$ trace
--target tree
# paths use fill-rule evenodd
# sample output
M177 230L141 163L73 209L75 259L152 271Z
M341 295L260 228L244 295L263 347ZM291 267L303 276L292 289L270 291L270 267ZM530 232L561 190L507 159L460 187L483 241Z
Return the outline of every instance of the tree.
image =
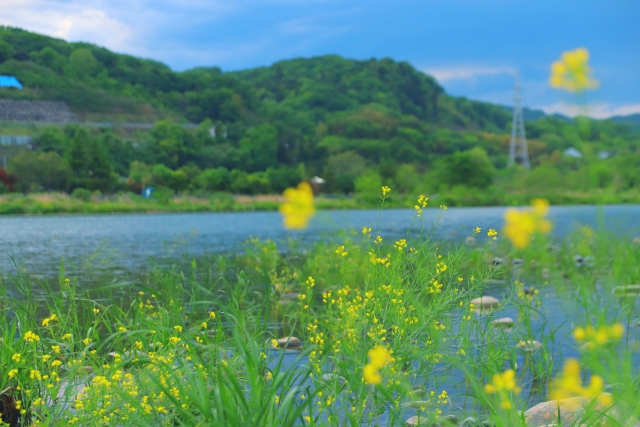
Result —
M462 185L470 187L482 188L486 188L492 184L493 180L494 168L485 150L479 147L476 147L470 150L462 152L458 152L445 158L442 165L442 171L440 177L443 183L452 186Z
M11 175L17 177L16 189L25 193L35 189L56 190L67 190L68 188L72 172L67 162L61 156L54 152L38 153L28 150L22 150L15 156L11 158L7 166L7 172Z
M88 176L87 159L87 154L86 145L88 144L90 137L86 129L77 127L70 131L72 134L71 140L65 153L65 157L72 170L74 175L78 178L83 178Z
M115 183L115 178L113 175L113 169L107 152L100 139L94 138L90 140L86 151L88 175L86 187L92 190L109 191Z
M67 70L67 74L71 77L82 79L90 77L97 65L97 61L90 50L87 48L80 48L73 51L69 57Z
M345 193L349 193L354 191L356 178L363 174L366 169L365 159L354 151L347 151L330 156L327 161L324 174L330 191L339 191Z
M2 40L0 40L0 63L7 61L12 58L13 54L13 50L12 46L8 43Z
M212 169L207 169L200 174L196 179L196 185L206 191L226 191L229 187L229 171L223 167Z
M246 170L250 172L263 171L270 167L274 167L277 163L278 141L278 132L276 127L270 124L265 124L249 130L239 143L240 148L245 155L246 161Z
M32 52L30 56L33 61L40 64L45 66L53 70L57 73L62 73L65 62L65 58L50 46L47 46L38 52Z

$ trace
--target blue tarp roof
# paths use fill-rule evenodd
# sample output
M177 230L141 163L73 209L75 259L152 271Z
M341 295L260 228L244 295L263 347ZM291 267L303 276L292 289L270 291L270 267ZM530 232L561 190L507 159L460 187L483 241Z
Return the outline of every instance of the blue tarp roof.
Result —
M10 76L0 75L0 88L3 87L15 87L19 89L23 89L22 85L15 76Z

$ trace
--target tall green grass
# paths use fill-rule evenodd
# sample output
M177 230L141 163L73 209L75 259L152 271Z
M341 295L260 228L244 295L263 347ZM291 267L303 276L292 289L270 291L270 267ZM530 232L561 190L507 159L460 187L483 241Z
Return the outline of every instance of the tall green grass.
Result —
M371 228L356 236L348 235L284 253L274 241L251 239L241 254L192 261L189 265L170 268L152 267L133 283L114 282L86 289L61 266L57 280L44 282L21 272L1 279L1 295L0 398L3 421L11 425L324 426L400 426L414 414L421 422L446 424L445 415L469 416L501 426L523 425L522 410L549 398L549 381L561 372L568 347L580 361L585 384L591 375L600 375L609 385L618 413L624 407L626 420L638 415L638 334L633 323L639 316L635 297L613 298L614 287L640 283L640 245L583 227L559 244L539 234L525 250L513 250L508 241L488 239L485 229L466 244L437 241L432 230L415 217L403 239L386 241L383 224L361 224ZM625 336L582 351L571 333L577 327L611 325L619 321L625 326ZM362 374L371 350L377 346L387 348L393 358L379 370L381 383L368 384ZM513 368L521 393L490 394L483 387L493 381L493 376ZM486 294L500 297L500 307L476 314L470 300ZM275 349L272 339L300 337L302 349ZM492 321L508 314L514 318L514 327L509 331L492 327ZM561 298L569 316L548 311L553 298ZM543 345L531 353L523 350L517 343L534 340ZM581 424L596 424L597 404L586 411L595 415ZM612 415L606 421L615 426L624 422ZM574 256L593 257L577 265ZM505 259L505 265L494 265L494 257Z

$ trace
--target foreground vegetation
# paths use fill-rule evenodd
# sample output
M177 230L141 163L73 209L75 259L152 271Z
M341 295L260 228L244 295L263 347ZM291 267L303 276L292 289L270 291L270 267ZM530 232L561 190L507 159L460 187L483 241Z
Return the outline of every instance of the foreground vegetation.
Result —
M438 423L444 426L470 416L502 426L560 424L557 414L523 411L539 401L559 400L563 425L635 425L639 410L637 288L629 286L640 283L640 245L583 227L563 242L554 242L534 230L547 231L543 204L529 212L510 212L504 234L520 249L494 230L482 230L472 223L465 244L437 241L431 228L423 226L420 215L427 202L422 197L405 237L386 241L383 224L364 224L360 233L334 236L305 246L292 239L284 251L274 241L250 240L241 254L194 260L168 268L152 268L136 283L109 283L89 289L62 264L57 281L38 281L23 273L2 278L3 308L0 368L2 421L11 425L361 426L403 425L411 416L413 425ZM563 299L566 319L551 310L554 295ZM582 395L582 400L563 400Z

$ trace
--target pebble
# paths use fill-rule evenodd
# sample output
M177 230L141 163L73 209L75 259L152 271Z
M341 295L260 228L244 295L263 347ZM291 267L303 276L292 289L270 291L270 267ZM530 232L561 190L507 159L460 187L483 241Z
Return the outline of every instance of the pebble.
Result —
M286 337L277 339L278 348L289 349L298 348L302 346L302 343L300 339L294 336L290 336L292 337ZM271 338L266 341L269 346L273 345L272 344Z
M543 344L537 341L533 340L525 340L527 341L522 341L517 344L516 347L526 352L534 352L539 349L543 346Z
M530 408L524 412L524 421L529 426L548 426L558 421L558 408L560 411L560 420L562 425L566 426L570 426L579 420L586 425L591 425L595 419L601 416L599 411L609 408L609 405L602 405L596 402L590 410L593 414L590 421L585 420L581 420L585 408L589 407L593 401L594 397L576 397L564 399L549 401L541 403ZM607 411L607 417L611 416L615 418L619 417L621 411L617 407ZM601 395L608 395L606 392Z
M474 305L474 311L479 314L483 311L488 311L499 307L500 301L494 297L488 296L481 296L470 301L470 303Z
M618 296L627 297L637 297L640 293L640 285L634 284L635 285L619 286L615 287L612 291L614 295Z
M333 373L322 374L321 379L325 382L334 382L334 381L341 385L343 385L346 383L346 379L343 377L334 373Z
M515 258L514 260L513 258L513 265L515 266L519 266L524 265L524 260L519 258Z
M297 300L299 295L298 293L286 293L281 295L281 300Z
M490 264L494 266L499 267L505 265L506 265L506 263L505 259L499 257L495 257L489 261Z
M468 417L457 426L460 427L481 427L483 426L481 422L472 417Z
M632 240L632 243L636 244L640 244L640 236L636 237L635 236Z
M413 416L405 421L405 425L409 427L416 427L422 425L427 425L428 421L428 417L424 416Z
M506 317L502 318L496 319L492 321L492 325L494 328L498 328L508 332L512 330L514 325L514 319L513 319L509 317Z
M544 268L541 273L541 274L544 279L548 279L549 277L550 272L548 268Z
M408 408L419 410L419 409L423 409L423 410L434 406L433 402L427 401L409 401L411 402L406 402L402 404L403 407Z
M459 424L460 420L459 419L456 415L450 414L449 415L441 416L440 419L446 421L455 425Z

